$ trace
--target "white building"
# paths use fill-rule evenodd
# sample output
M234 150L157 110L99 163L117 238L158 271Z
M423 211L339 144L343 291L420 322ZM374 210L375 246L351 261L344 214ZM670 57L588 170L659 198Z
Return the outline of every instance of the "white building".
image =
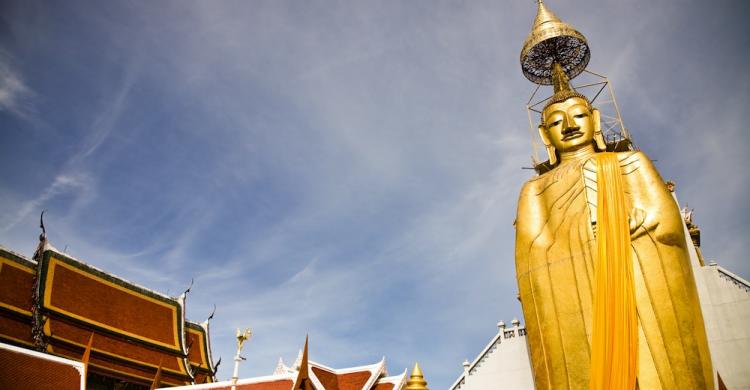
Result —
M451 390L463 390L480 389L485 390L499 388L519 390L534 390L533 379L528 352L525 327L521 327L519 320L513 319L511 328L507 328L504 322L498 323L498 332L472 363L464 362L464 372L451 387Z
M706 264L700 250L700 230L693 224L692 211L686 208L682 212L687 236L691 237L688 247L701 305L714 370L716 374L717 389L742 390L750 390L750 335L750 282L736 275L713 262Z

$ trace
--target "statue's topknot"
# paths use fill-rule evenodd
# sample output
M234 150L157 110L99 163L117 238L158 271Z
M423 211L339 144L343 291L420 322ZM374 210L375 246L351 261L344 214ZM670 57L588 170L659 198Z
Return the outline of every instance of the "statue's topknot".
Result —
M558 63L554 63L553 66L552 77L552 81L554 89L554 93L553 95L546 104L542 112L553 104L560 103L572 97L577 97L585 100L589 109L592 108L590 101L586 96L574 90L570 85L568 76L563 70L561 65Z

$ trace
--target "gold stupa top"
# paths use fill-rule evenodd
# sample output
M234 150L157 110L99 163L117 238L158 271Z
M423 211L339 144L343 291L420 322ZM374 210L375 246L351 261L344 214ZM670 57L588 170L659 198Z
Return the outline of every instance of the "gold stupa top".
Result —
M417 362L414 367L411 374L410 378L407 382L407 386L406 386L405 390L429 390L421 368Z
M587 41L583 35L568 24L563 22L545 6L542 0L538 0L538 10L531 32L525 41L521 52L520 59L523 73L529 80L537 84L546 85L552 85L553 63L559 63L570 80L580 74L587 67L590 57L590 51Z

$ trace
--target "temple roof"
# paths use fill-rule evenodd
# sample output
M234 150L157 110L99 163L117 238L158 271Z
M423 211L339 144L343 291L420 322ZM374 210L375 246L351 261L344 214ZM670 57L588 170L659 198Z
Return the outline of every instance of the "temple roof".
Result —
M72 390L85 389L84 364L80 362L6 344L0 342L0 389L15 389L19 388L41 390Z
M4 248L0 247L0 341L24 347L34 347L34 341L32 335L32 308L33 304L32 293L36 271L36 262Z
M90 360L91 371L105 376L143 384L150 384L158 368L162 366L161 383L172 385L212 382L216 371L211 356L208 322L200 323L185 321L185 293L178 297L172 297L141 286L102 270L57 250L42 237L34 261L0 246L0 341L24 347L43 350L51 354L79 361L90 337L94 336Z
M200 323L189 321L186 321L188 357L190 364L194 374L194 382L199 384L209 382L213 380L215 368L212 357L209 333L209 321L205 321Z
M308 376L315 390L399 390L403 388L406 382L406 370L401 374L393 376L388 376L385 366L385 358L379 362L368 365L337 369L312 361L308 361ZM290 390L299 374L298 368L286 366L280 358L273 375L238 380L236 390ZM231 388L231 381L223 381L209 384L177 387L170 389L177 390L218 390Z

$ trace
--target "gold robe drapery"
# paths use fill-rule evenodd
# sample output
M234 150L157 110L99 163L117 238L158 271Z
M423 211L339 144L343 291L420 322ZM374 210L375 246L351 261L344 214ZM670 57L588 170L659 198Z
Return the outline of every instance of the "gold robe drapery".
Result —
M585 389L589 387L592 352L594 281L597 248L595 234L597 199L597 164L593 156L565 162L550 171L527 182L521 191L516 222L516 269L520 297L525 317L534 379L537 389ZM650 160L640 152L617 153L626 206L629 211L629 229L631 236L633 279L638 320L638 350L637 381L639 389L713 389L712 371L701 311L687 251L681 216L674 200Z

